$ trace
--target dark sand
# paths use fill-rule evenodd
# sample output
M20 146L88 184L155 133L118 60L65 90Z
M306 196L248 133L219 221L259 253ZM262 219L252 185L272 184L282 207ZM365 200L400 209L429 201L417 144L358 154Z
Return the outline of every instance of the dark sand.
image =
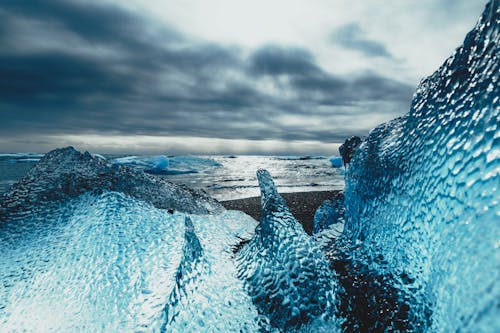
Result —
M318 192L281 193L280 193L287 203L294 217L303 225L304 229L308 234L312 234L313 226L313 220L316 209L326 200L332 199L334 197L343 197L343 192L339 191L320 191ZM221 203L226 209L233 210L240 210L251 216L258 221L260 221L261 215L261 208L260 197L252 197L248 198L228 201L222 201Z

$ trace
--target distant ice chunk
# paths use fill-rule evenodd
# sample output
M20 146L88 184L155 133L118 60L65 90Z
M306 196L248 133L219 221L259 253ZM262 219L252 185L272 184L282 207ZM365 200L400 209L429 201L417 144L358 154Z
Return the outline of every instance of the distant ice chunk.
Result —
M37 162L42 158L44 154L34 153L4 153L0 154L0 160L6 160L12 163L30 163Z
M113 159L111 163L125 165L141 169L148 173L157 174L181 174L201 172L210 168L217 167L221 167L220 163L211 158L192 156L174 156L169 158L163 155L159 155L155 156L127 156Z
M336 156L332 156L328 158L333 167L337 168L341 168L343 166L343 162L342 157Z

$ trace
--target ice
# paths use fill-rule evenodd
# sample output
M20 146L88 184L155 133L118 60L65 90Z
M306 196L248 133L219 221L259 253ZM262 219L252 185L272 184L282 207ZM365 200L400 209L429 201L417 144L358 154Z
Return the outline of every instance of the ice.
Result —
M210 168L217 167L221 167L220 163L210 158L206 158L193 156L175 156L168 158L163 155L158 155L156 156L127 156L113 159L111 162L119 165L125 165L143 170L148 173L157 174L180 174L201 172Z
M357 267L364 267L366 280L379 279L397 290L396 296L409 305L408 318L414 330L438 332L500 332L500 165L500 139L498 127L500 123L499 86L499 14L498 1L492 1L487 6L478 24L466 37L464 43L433 75L422 81L413 99L410 112L406 115L375 128L357 150L351 165L347 172L345 193L346 223L343 237L351 246L350 257Z
M325 200L321 206L316 210L313 221L313 233L317 233L335 224L340 225L335 229L343 230L344 220L344 200L343 196L339 196L341 197L336 197L329 200Z
M155 174L165 172L169 167L169 160L166 156L162 155L156 155L158 156L143 157L133 156L129 156L118 158L111 160L112 163L121 165L125 165L139 168L149 173Z
M161 327L161 311L174 285L174 275L181 258L182 237L177 237L182 231L182 217L170 215L164 211L121 194L108 192L98 196L87 194L58 205L45 206L39 214L26 214L11 217L0 230L0 251L2 258L0 277L3 287L0 291L0 332L29 331L34 332L121 331L141 331L148 327Z
M343 165L342 157L336 156L332 156L328 158L332 166L336 168L341 168Z
M176 274L176 285L165 310L166 321L163 331L172 332L224 332L228 331L257 332L259 328L259 314L245 290L243 282L237 278L237 272L233 257L232 249L240 242L241 238L247 238L252 235L256 222L245 214L234 212L228 212L221 215L213 216L198 216L186 217L183 253L183 258Z
M243 213L232 211L214 215L197 215L173 214L118 192L106 192L98 195L88 193L60 204L47 205L40 214L12 215L0 230L0 251L2 258L0 269L0 332L26 331L47 332L156 332L242 331L253 332L258 331L258 312L246 292L242 281L238 279L232 250L242 239L251 237L257 222Z
M270 325L279 331L288 331L314 325L318 331L320 325L328 326L330 332L335 332L338 327L338 322L335 317L336 305L335 295L338 290L336 277L331 272L321 252L311 237L307 235L303 229L290 212L284 200L278 193L270 174L264 170L259 170L257 174L261 191L262 211L262 218L251 240L241 248L237 256L239 267L240 277L245 280L249 292L260 313L268 318Z
M151 203L158 208L174 209L178 211L198 214L222 211L223 207L215 200L209 197L205 193L176 185L166 180L150 176L140 171L117 165L112 164L106 160L93 156L87 152L81 153L70 147L53 150L46 154L28 173L23 179L2 195L0 203L0 223L12 212L20 210L29 211L31 206L38 207L42 202L62 201L67 198L74 197L86 192L98 192L107 190L118 191Z

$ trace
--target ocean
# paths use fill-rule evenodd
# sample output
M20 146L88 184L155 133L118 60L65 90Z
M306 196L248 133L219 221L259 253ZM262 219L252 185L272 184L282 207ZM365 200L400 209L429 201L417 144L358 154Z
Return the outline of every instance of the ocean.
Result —
M195 189L201 189L220 201L246 198L260 195L256 175L256 171L261 168L268 170L273 177L280 193L341 190L344 186L344 170L340 168L334 168L327 157L321 156L189 156L157 156L145 155L141 156L115 155L103 155L115 163L146 170L158 177L165 178L177 184L182 184ZM0 193L4 192L27 173L43 155L34 153L14 153L12 154L0 154Z

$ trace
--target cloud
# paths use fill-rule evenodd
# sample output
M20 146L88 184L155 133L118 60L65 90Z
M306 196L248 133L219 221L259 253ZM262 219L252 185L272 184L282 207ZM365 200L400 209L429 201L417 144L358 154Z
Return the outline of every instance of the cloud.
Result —
M385 45L377 41L366 38L366 32L356 23L353 22L342 26L335 30L330 36L331 41L349 49L357 51L369 57L381 57L390 59L394 57L387 49Z
M413 88L407 84L370 72L337 75L322 68L308 49L270 44L246 53L237 48L199 40L186 36L172 28L113 5L70 1L16 1L6 0L0 7L0 39L5 46L0 51L0 137L28 137L78 135L154 136L197 137L246 140L309 140L317 142L340 142L347 136L363 133L385 118L407 111Z
M350 105L354 103L364 103L372 101L387 101L408 102L414 90L413 86L370 72L359 73L346 76L334 75L324 70L315 62L314 58L307 50L298 48L288 48L270 45L257 50L251 55L249 68L250 74L272 76L277 82L285 75L289 84L286 88L293 91L301 98L297 99L305 103L313 102L319 105Z
M250 70L253 75L281 75L285 74L290 75L313 75L320 72L311 53L304 49L298 48L287 48L274 45L269 45L256 50L250 58Z

